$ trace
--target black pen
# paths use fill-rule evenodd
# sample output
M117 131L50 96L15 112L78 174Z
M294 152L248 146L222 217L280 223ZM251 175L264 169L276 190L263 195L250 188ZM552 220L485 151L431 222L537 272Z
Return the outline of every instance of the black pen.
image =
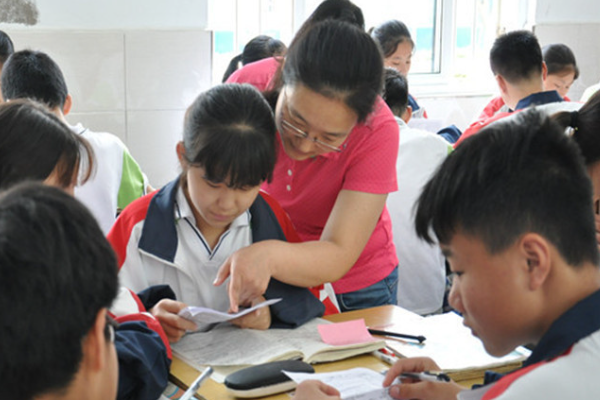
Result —
M395 337L412 340L418 341L420 343L424 342L426 339L424 336L420 335L419 336L404 334L393 332L381 330L371 329L369 327L368 332L374 335L385 336Z

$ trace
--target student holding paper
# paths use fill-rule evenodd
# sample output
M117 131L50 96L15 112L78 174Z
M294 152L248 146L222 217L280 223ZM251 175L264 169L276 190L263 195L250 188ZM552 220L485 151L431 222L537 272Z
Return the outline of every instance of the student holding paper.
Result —
M161 189L134 202L122 212L108 236L118 256L121 282L128 288L138 291L157 285L167 285L171 290L156 292L146 303L152 314L158 318L172 342L178 341L186 331L198 329L193 323L177 314L187 306L200 306L222 311L229 310L227 290L212 285L218 269L231 253L252 243L270 239L298 241L291 222L280 206L268 194L260 192L260 185L271 179L275 162L275 125L270 107L257 90L249 85L224 84L213 88L201 94L188 109L185 116L183 140L177 144L176 149L182 171L181 175ZM295 327L314 317L323 315L324 306L308 289L291 286L271 279L264 297L284 299L268 308L261 308L233 322L240 326L257 329L266 329L270 327ZM242 305L253 305L264 300L263 296L255 296Z
M564 134L564 129L535 109L491 125L464 143L450 155L424 189L416 210L416 232L426 240L432 240L431 231L435 233L455 275L449 298L450 304L464 316L464 323L481 340L489 354L499 356L509 353L517 346L529 343L536 344L533 352L520 369L486 385L477 392L469 392L469 398L494 399L583 399L598 398L600 386L596 371L600 360L600 272L592 206L592 186L577 145ZM454 383L418 382L393 385L389 394L398 399L459 399L468 393L460 393L463 388ZM389 385L401 373L439 369L430 358L401 359L388 372L384 384Z

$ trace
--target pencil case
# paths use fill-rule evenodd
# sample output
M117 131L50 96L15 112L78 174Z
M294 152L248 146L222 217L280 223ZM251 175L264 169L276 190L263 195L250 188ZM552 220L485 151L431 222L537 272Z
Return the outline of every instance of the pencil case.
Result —
M224 382L226 389L232 394L237 397L244 398L262 397L291 390L296 387L296 383L284 374L283 371L295 372L314 373L314 370L312 366L300 360L286 360L282 361L271 362L250 367L243 369L228 375Z

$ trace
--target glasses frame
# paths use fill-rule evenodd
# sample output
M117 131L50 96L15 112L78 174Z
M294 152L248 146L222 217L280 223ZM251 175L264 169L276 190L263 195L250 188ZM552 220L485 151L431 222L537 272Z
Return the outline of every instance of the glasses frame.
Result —
M340 153L342 152L342 148L338 147L325 143L320 140L316 138L311 138L308 133L298 128L286 120L283 116L283 111L280 116L282 128L285 132L293 135L299 138L308 140L314 143L318 147L326 151L332 151Z

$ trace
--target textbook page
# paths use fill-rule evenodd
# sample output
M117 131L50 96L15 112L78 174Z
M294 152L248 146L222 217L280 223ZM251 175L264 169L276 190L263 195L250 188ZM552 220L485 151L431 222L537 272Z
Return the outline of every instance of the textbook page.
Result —
M481 341L472 335L470 329L462 325L462 317L455 313L451 312L443 314L426 317L419 320L414 320L411 324L402 327L404 333L424 335L427 339L421 344L387 337L387 345L399 355L406 357L430 357L446 372L455 378L459 375L461 379L468 379L471 375L478 376L485 370L502 366L513 366L517 368L522 361L529 356L530 351L523 347L519 347L511 353L503 357L493 357L486 352Z
M249 314L257 309L271 305L281 301L281 298L277 298L264 301L252 307L243 310L237 313L227 313L208 308L190 306L183 309L177 315L195 322L199 326L207 324L212 324L226 321L240 317Z
M383 387L382 382L383 384L384 374L365 368L354 368L352 369L326 373L296 373L284 371L294 382L300 383L306 380L319 380L337 389L340 393L340 397L344 400L387 400L392 398L388 393L388 389Z
M270 329L264 331L240 328L226 323L217 325L212 331L187 334L179 342L172 345L173 351L181 358L193 366L200 367L206 365L216 366L255 365L273 361L296 358L300 358L309 363L331 361L342 359L355 355L366 353L385 347L385 340L376 340L371 342L340 346L328 345L321 340L317 326L323 324L331 324L331 322L317 318L295 329Z

